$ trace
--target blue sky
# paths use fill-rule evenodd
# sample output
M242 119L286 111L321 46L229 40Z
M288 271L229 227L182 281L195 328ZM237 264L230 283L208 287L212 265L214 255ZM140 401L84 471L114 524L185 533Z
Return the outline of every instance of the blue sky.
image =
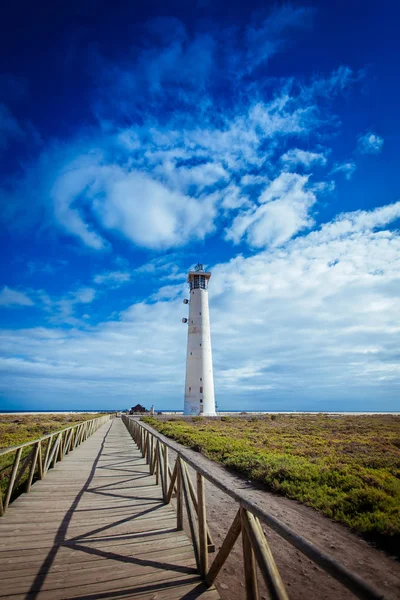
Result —
M5 409L124 408L137 402L160 409L182 409L187 331L183 325L186 270L200 260L213 272L209 289L216 393L219 409L292 410L399 410L400 264L398 149L400 139L398 9L396 2L230 2L214 2L87 2L6 4L0 28L0 214L3 237L0 271L1 345L0 408Z

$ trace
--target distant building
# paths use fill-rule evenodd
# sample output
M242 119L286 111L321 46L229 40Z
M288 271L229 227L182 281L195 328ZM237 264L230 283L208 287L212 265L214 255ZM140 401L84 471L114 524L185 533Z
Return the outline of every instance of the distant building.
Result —
M190 291L190 300L185 299L184 303L189 305L189 319L185 318L181 320L188 325L188 331L184 411L184 415L216 416L215 404L210 325L208 297L208 283L212 272L205 272L202 264L197 264L194 271L189 271L188 280Z
M129 414L145 413L149 412L145 407L139 404L135 405L137 406L131 407Z

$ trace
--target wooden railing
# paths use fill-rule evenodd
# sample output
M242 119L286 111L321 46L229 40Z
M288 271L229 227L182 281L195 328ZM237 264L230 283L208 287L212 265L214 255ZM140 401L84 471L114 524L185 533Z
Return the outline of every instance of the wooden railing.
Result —
M350 590L355 596L367 600L384 600L384 595L311 543L275 517L220 481L211 471L197 464L189 452L137 419L122 414L122 419L149 466L150 472L156 476L156 483L161 484L164 502L169 504L174 495L176 499L177 521L177 529L183 530L183 511L185 507L198 570L207 585L212 585L241 533L242 537L243 556L246 596L248 600L259 600L257 571L257 564L266 584L271 598L278 600L288 600L288 596L262 527L261 523L271 528L325 571ZM206 521L206 504L204 478L238 502L238 511L217 554L210 565L209 556L215 549ZM196 471L196 492L188 471L188 465ZM169 448L176 454L175 464L172 470L169 463Z
M3 472L7 472L6 486L4 492L0 488L0 516L4 515L15 492L24 492L29 493L34 478L43 480L49 469L89 437L102 425L110 419L112 415L106 415L87 420L75 425L47 435L35 440L15 446L0 450L0 462L6 454L15 454L12 464L12 468L2 467Z

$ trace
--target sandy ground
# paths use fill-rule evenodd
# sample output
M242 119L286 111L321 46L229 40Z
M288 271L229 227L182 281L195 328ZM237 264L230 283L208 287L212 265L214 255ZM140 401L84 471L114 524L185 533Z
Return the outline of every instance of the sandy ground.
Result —
M348 569L371 584L382 593L382 597L392 600L398 600L400 596L400 563L382 551L376 549L344 527L331 521L317 512L297 502L272 494L249 482L228 472L225 468L207 459L201 455L185 448L185 452L191 455L197 464L206 467L226 485L261 507L293 529L297 533L313 543L325 553L333 557ZM354 595L268 527L263 528L290 598L294 600L337 600L354 598ZM207 516L208 523L217 551L222 543L239 507L237 502L222 491L210 483L206 481ZM235 546L216 581L222 600L245 600L241 536ZM260 578L260 597L265 599L269 597ZM170 462L173 467L175 454L170 450ZM193 483L195 483L194 471L190 469ZM211 563L216 554L209 554ZM180 445L170 441L176 448Z
M245 487L246 497L254 501L328 554L335 558L350 570L357 574L380 590L387 599L394 600L400 598L400 563L373 548L343 527L327 519L313 510L284 498L273 496L267 492L255 489L250 484ZM273 531L264 526L265 533L290 598L294 600L318 599L333 600L354 598L354 595ZM207 485L207 513L210 530L218 550L238 509L237 503L212 485ZM242 553L240 537L217 581L217 587L223 600L234 600L245 599L243 580ZM268 598L265 587L260 586L261 597Z

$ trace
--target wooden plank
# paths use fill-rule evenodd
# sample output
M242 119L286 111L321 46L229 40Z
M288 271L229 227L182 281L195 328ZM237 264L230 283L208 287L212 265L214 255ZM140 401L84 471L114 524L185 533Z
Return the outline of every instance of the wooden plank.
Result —
M126 551L127 553L137 552L139 546L144 552L149 551L155 548L162 548L179 547L184 544L190 546L192 544L185 534L170 530L157 532L148 537L141 536L127 540L114 540L102 541L100 547L105 549L112 548L114 552L120 552L123 556ZM8 560L15 564L27 562L37 562L37 560L45 558L47 555L46 549L39 549L35 548L31 549L24 548L20 550L15 550L3 551L0 560L0 570L4 570L8 569ZM85 556L80 553L78 555L72 546L64 545L62 551L63 560L71 562L84 560Z
M139 557L125 557L127 561L123 564L120 560L109 558L103 562L101 566L97 563L91 564L85 568L74 568L72 581L74 586L91 584L97 578L100 568L102 577L109 581L115 579L124 579L128 577L142 578L148 575L157 574L162 570L163 576L171 572L175 574L178 570L181 575L197 576L196 564L192 552L187 550L183 552L172 552L166 555ZM1 586L1 594L14 593L28 589L32 590L35 586L41 590L58 588L71 574L70 570L65 571L57 569L48 570L45 568L40 571L32 569L26 574L20 574L18 578L12 577L2 577Z
M192 576L186 577L173 575L167 576L160 575L156 577L152 574L139 579L124 577L125 586L117 580L106 585L99 584L95 586L79 586L69 587L65 590L58 588L37 593L17 594L10 596L0 596L0 598L9 598L13 600L33 600L37 598L41 600L62 600L75 598L81 600L124 599L130 598L152 600L176 600L184 598L188 600L192 599L218 600L220 595L214 590L207 590L198 577Z

